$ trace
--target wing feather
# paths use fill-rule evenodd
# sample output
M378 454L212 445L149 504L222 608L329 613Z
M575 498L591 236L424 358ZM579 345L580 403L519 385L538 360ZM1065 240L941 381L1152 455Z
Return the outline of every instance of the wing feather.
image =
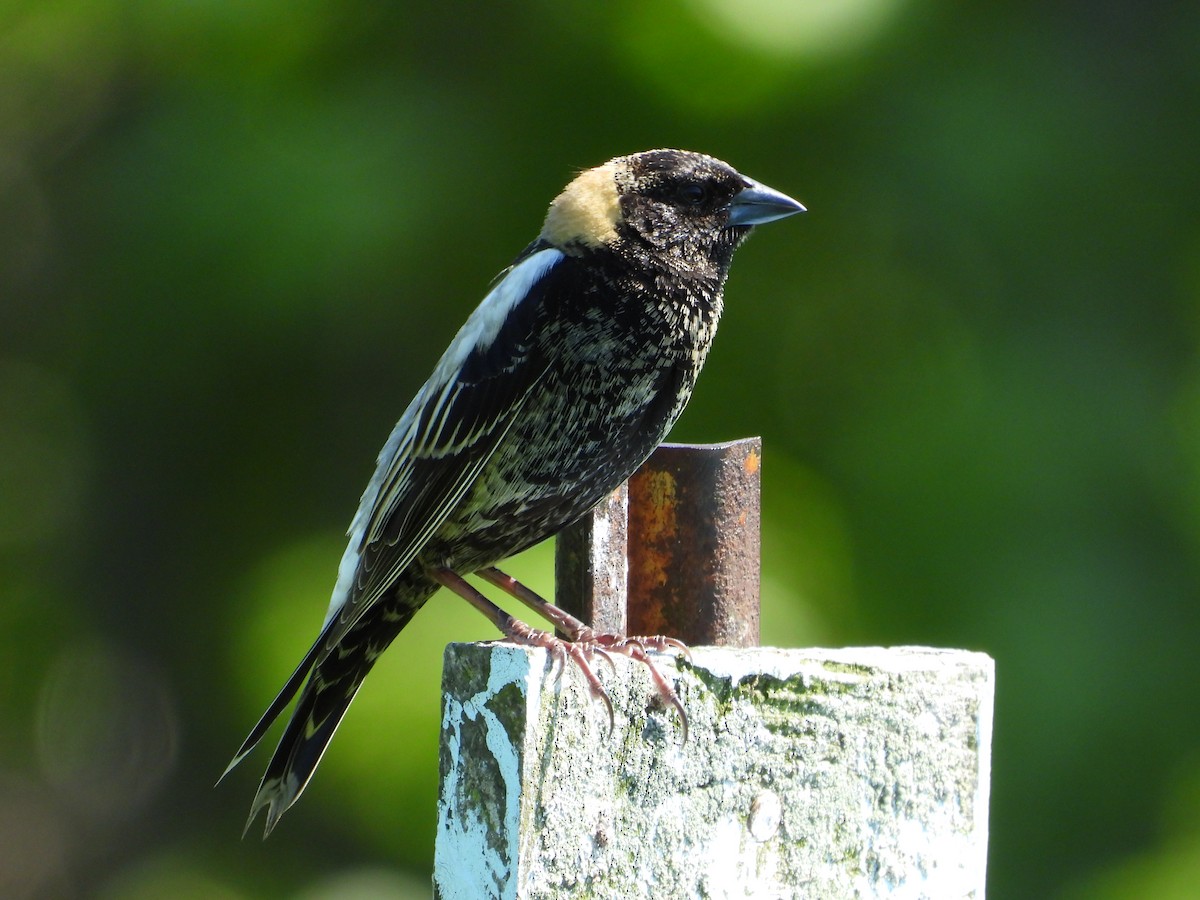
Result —
M546 372L546 362L535 353L533 338L548 312L542 300L555 281L564 255L555 249L539 249L519 260L500 280L460 330L426 383L397 425L379 457L378 467L363 497L350 530L350 539L325 622L337 621L322 637L326 654L359 620L365 611L384 596L473 485Z

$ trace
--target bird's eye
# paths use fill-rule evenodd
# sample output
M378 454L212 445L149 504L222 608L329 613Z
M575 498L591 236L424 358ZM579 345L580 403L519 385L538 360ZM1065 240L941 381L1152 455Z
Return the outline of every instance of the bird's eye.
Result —
M708 198L708 191L704 184L696 182L685 182L678 187L677 191L677 195L680 201L686 205L691 206L698 206L704 203Z

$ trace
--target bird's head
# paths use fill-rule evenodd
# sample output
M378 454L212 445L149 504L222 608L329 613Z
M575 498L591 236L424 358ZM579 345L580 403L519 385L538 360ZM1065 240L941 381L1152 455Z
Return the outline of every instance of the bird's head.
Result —
M640 256L639 247L651 252L654 258L693 267L702 262L726 267L733 251L754 226L805 210L800 203L745 176L720 160L696 152L662 149L619 157L577 176L551 204L541 235L542 239L570 254L578 255L591 250L621 245Z

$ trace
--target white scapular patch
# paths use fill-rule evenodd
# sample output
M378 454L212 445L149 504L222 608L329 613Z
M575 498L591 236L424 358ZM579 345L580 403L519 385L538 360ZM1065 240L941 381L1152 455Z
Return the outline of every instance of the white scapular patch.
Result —
M564 258L563 252L549 247L535 253L511 268L482 301L459 331L437 365L429 381L418 396L429 395L430 389L439 390L455 377L470 354L477 347L486 346L493 342L513 308L528 295L534 285L544 277L552 266Z
M382 488L396 469L397 460L418 448L425 448L426 436L415 433L423 410L430 402L445 405L458 375L469 356L478 347L485 347L495 340L503 324L511 312L564 256L560 250L550 248L536 252L512 267L485 297L461 328L437 364L432 375L418 392L392 431L377 459L377 467L364 492L348 532L349 541L338 568L338 575L324 622L325 626L344 608L351 594L364 540ZM435 415L431 423L438 432L444 424L441 415ZM402 472L399 481L408 477Z

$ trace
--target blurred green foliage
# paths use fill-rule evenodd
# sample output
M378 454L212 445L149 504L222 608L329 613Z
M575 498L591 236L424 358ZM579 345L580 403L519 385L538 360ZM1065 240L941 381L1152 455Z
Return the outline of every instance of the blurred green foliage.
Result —
M1200 872L1200 719L1195 713L1200 674L1200 167L1200 6L1057 2L966 6L926 0L706 0L395 5L327 0L179 3L156 0L10 0L0 7L0 896L225 897L426 897L433 840L440 653L445 642L490 637L486 622L454 598L435 597L369 679L310 790L267 845L237 840L265 751L214 792L211 782L320 626L347 524L380 443L490 279L537 231L545 206L574 170L653 145L702 149L805 201L809 215L767 229L738 255L720 339L676 439L719 440L755 433L765 437L764 643L921 643L987 650L999 669L989 879L991 897L1189 897ZM549 593L551 550L539 547L515 571Z

